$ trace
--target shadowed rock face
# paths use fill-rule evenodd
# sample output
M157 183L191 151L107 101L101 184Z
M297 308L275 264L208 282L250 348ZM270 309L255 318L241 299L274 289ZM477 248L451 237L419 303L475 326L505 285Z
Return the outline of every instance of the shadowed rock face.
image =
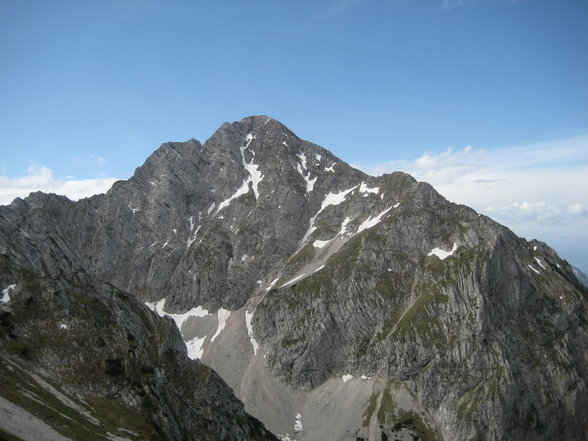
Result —
M401 172L374 178L352 168L322 148L302 140L272 118L257 115L232 124L224 123L204 145L194 140L163 144L128 181L118 181L107 194L75 202L53 195L34 194L0 209L0 253L8 264L61 280L81 272L150 303L162 299L159 312L182 313L198 306L216 313L180 323L186 341L198 336L205 361L218 370L245 402L246 408L277 433L293 432L276 415L287 412L291 427L297 420L297 408L312 409L296 439L375 439L416 436L425 439L583 439L587 422L587 292L578 282L569 265L544 243L521 239L506 228L467 207L449 203L430 186ZM346 392L333 382L345 374L355 378L344 385L355 398L337 418L340 432L312 432L313 423L328 420L328 408ZM2 289L18 280L16 272L1 272ZM266 393L270 404L255 397ZM112 373L121 368L113 361Z
M3 258L3 274L11 276L16 285L11 291L10 302L0 303L0 370L2 374L2 387L0 395L24 411L36 416L69 439L78 440L110 439L127 440L182 440L186 439L219 440L277 440L259 421L245 413L243 405L224 382L211 368L187 357L185 345L172 319L157 317L145 306L128 294L79 272L66 279L54 278L17 266ZM31 432L29 418L0 420L0 427L29 439L43 439L47 430L41 429L40 433Z

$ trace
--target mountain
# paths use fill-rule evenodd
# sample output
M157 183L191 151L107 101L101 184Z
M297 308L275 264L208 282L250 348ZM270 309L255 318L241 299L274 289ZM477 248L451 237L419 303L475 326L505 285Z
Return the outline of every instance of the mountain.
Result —
M588 292L578 281L569 265L544 243L522 239L503 226L465 206L448 202L429 185L400 172L373 178L353 168L323 148L299 138L279 122L261 115L221 126L203 145L195 140L161 145L128 181L117 181L108 193L76 202L58 196L36 193L0 209L0 253L6 264L0 275L0 284L23 289L22 271L41 273L46 280L67 280L80 273L150 307L160 315L170 316L178 325L190 356L213 368L245 404L245 409L285 440L364 440L419 439L423 440L586 439L588 423L587 320ZM171 373L168 381L180 381Z
M580 283L586 288L588 288L588 276L585 274L578 268L572 265L571 267L574 274L577 278Z
M2 255L2 274L18 282L5 288L0 306L0 386L0 439L45 440L177 440L194 439L215 441L220 440L277 440L260 422L245 413L242 402L237 399L223 380L209 367L187 357L185 345L173 321L168 318L160 318L132 297L109 284L97 281L80 269L65 276L50 276L44 267L35 272L24 266L16 266Z

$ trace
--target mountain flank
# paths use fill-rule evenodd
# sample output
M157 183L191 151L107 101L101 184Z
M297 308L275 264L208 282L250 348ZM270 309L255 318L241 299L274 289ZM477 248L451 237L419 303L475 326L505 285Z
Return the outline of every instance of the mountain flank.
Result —
M373 177L355 169L323 148L303 140L271 117L256 116L223 125L205 142L165 143L127 181L116 182L108 193L71 203L66 197L36 193L0 208L0 285L10 299L3 303L2 364L33 373L79 397L90 393L135 410L152 428L141 436L181 439L204 426L211 431L226 427L225 439L273 439L257 420L245 414L241 405L283 440L350 440L419 439L424 440L587 439L588 294L569 265L544 243L518 237L507 228L465 206L450 203L429 185L401 172ZM87 347L78 342L92 326L104 329L104 347ZM4 399L20 387L20 382L2 387ZM84 326L69 327L66 317L79 317ZM167 397L168 390L178 390L179 402ZM154 373L142 373L142 366L151 366ZM50 337L42 337L43 329L52 329Z

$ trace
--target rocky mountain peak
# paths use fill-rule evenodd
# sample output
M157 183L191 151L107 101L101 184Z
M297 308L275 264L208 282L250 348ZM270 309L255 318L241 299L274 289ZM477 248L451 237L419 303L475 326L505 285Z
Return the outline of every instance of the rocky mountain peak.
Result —
M166 143L152 154L130 180L117 182L107 194L74 203L60 197L38 195L0 209L0 248L7 270L0 274L2 286L19 285L23 268L57 278L82 273L132 295L158 313L172 317L180 329L190 357L199 358L217 370L253 413L278 434L296 433L296 440L421 439L580 439L586 424L588 331L585 316L588 292L579 284L569 265L544 243L519 238L507 228L465 206L450 203L430 186L400 172L373 178L353 168L323 148L303 140L268 116L254 116L223 125L205 142Z

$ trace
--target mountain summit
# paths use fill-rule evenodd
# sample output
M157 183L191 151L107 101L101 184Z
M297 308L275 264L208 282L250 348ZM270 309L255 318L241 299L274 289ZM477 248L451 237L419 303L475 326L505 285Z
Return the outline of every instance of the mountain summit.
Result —
M588 291L576 280L571 267L543 242L522 240L505 227L467 207L448 202L429 185L400 172L373 178L350 166L321 147L299 138L282 124L264 115L222 125L203 145L195 140L161 145L128 181L117 181L108 193L74 203L63 197L38 193L0 208L1 287L22 298L27 286L22 274L75 285L75 275L84 274L95 283L104 283L174 320L180 330L190 358L198 358L216 370L253 415L284 440L354 440L417 439L428 440L585 439L588 422L587 319ZM42 365L41 348L28 348L29 363ZM2 335L5 353L11 340L8 330ZM119 355L124 366L132 362L127 354ZM263 433L252 422L247 430ZM11 314L13 299L4 304Z

